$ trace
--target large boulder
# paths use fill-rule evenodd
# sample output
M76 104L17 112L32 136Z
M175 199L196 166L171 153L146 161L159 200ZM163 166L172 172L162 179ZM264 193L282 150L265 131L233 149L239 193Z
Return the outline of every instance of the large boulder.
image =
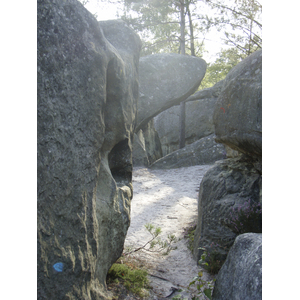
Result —
M213 121L215 126L216 142L225 144L232 148L248 155L260 157L262 150L262 50L258 50L245 59L232 69L226 76L222 90L217 102L213 117Z
M188 145L202 138L210 135L214 133L213 115L215 104L220 93L223 81L221 81L211 88L205 89L197 92L188 98L185 105L186 115L185 145ZM180 118L180 106L174 106L154 117L154 124L155 128L158 133L160 140L163 153L164 156L174 151L179 149Z
M261 201L261 193L262 181L260 172L256 169L251 160L246 161L243 157L239 157L218 161L207 171L202 180L200 185L198 201L198 220L194 240L194 257L198 262L203 252L202 248L209 248L212 243L219 245L218 252L225 258L237 235L228 227L227 222L230 217L232 210L244 205L244 203L250 199L256 203Z
M161 112L179 103L187 98L196 91L202 80L206 71L206 63L203 59L191 56L167 53L169 54L157 54L141 57L139 67L139 71L140 95L138 105L138 118L136 131L140 130L143 127L155 116Z
M194 248L194 256L198 261L202 253L201 247L209 248L212 243L219 244L219 251L225 258L236 236L226 224L226 220L230 218L231 209L244 205L250 198L253 203L261 203L262 185L261 143L262 127L261 108L262 104L261 81L261 51L257 51L241 62L230 71L226 77L220 94L215 106L214 115L216 142L221 143L233 149L232 154L227 151L229 159L217 162L205 175L201 183L198 201L198 223L195 231Z
M214 141L214 135L212 134L193 143L181 149L175 151L155 161L150 167L152 169L166 169L186 167L197 165L212 164L216 161L224 158L225 150L224 145L218 144Z
M212 298L214 300L261 300L262 298L262 234L248 233L238 236L229 252L225 262L218 274L214 288Z
M122 253L125 238L130 221L130 203L132 196L131 178L132 174L131 148L137 109L138 93L138 65L141 43L137 35L122 22L99 23L78 1L38 0L37 23L38 50L37 57L37 181L37 293L38 299L107 299L105 281L108 269Z

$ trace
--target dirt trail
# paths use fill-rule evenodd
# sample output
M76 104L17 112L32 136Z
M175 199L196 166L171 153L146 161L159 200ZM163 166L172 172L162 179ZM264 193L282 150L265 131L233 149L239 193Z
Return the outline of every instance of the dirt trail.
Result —
M186 291L190 282L197 274L201 269L193 258L191 253L187 246L187 241L184 237L184 228L197 221L197 200L200 183L205 173L212 166L208 165L196 166L167 170L152 170L145 168L134 168L133 173L133 181L134 195L132 200L131 213L131 225L129 229L125 243L125 249L131 248L135 249L141 246L151 238L149 232L145 229L144 225L148 223L161 227L162 231L161 238L166 239L168 234L174 234L179 241L174 244L177 248L166 255L141 251L134 253L135 258L142 260L146 262L149 273L157 277L150 276L151 285L153 288L153 293L149 299L162 299L172 293L172 287L185 290L180 293L183 299L192 299L192 293ZM204 279L209 280L213 279L210 275L204 272ZM176 291L169 299L180 294ZM164 278L165 280L159 279L158 277Z

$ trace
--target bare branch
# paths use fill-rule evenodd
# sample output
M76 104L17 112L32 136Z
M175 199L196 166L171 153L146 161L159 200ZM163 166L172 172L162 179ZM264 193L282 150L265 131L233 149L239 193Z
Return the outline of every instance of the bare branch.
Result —
M261 28L262 26L262 24L256 20L255 20L249 16L244 14L241 12L239 12L229 7L222 5L218 3L216 3L210 0L207 1L211 3L211 4L216 6L220 8L226 9L234 13L235 14L239 15L251 20L255 23Z

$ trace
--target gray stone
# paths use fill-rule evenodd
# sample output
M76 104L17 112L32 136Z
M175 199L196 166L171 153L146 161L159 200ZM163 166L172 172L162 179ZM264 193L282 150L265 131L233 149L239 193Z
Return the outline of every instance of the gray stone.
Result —
M156 131L153 124L153 119L149 122L141 129L134 135L133 154L133 166L143 166L147 167L155 161L162 157L162 151L161 147L160 140Z
M181 149L175 151L169 154L154 162L150 167L152 169L169 169L174 168L187 167L197 165L209 164L213 164L216 160L223 159L225 150L223 145L215 143L213 134L195 142Z
M131 152L138 97L138 65L141 43L137 35L122 22L99 23L78 1L38 0L37 23L38 50L37 57L37 194L37 299L107 299L105 284L107 271L122 253L125 238L130 221L130 204L132 196L132 186L131 182L132 170Z
M133 149L132 154L133 166L144 166L148 167L149 166L149 162L146 148L145 144L145 140L144 135L142 130L141 129L136 133L134 134L134 138Z
M230 217L231 210L240 206L250 199L254 202L261 202L261 190L262 180L261 173L256 169L252 160L241 157L222 160L216 162L212 168L210 168L204 176L200 185L198 201L198 218L194 241L194 257L198 262L203 252L199 247L209 248L212 243L220 245L218 250L225 258L237 235L225 224Z
M160 140L157 132L155 129L154 125L154 121L153 119L143 127L143 131L145 142L145 147L147 154L149 165L159 159L163 156Z
M140 87L139 91L138 114L137 131L143 127L155 116L161 112L179 103L187 98L196 91L202 80L206 71L206 62L202 59L186 55L170 54L156 54L143 57L140 59L139 70L139 79Z
M226 225L232 208L242 205L249 199L254 202L261 202L262 187L261 146L262 125L261 110L262 103L261 90L261 51L257 51L244 60L231 70L226 77L219 97L216 103L213 117L216 136L215 141L229 147L235 151L227 151L227 156L232 158L217 162L205 175L201 183L198 202L198 221L194 241L194 257L199 260L202 253L200 247L209 248L212 242L220 245L219 250L225 257L233 243L235 235Z
M248 233L238 236L229 252L225 262L218 274L215 285L212 297L213 300L258 300L262 299L262 234Z
M228 146L227 145L223 145L225 146L226 156L226 158L233 158L238 157L244 155L241 152L234 150Z
M248 155L261 157L262 149L262 51L260 50L252 54L241 62L230 71L226 77L224 83L221 93L217 101L213 117L213 121L215 126L216 142L225 144L232 148Z
M222 86L222 80L214 86L214 87L202 90L195 93L186 100L186 121L185 144L188 145L204 137L214 133L213 114L216 102ZM160 139L163 155L164 156L174 151L179 149L180 117L180 106L174 106L154 117L154 126L158 133Z
M193 101L198 100L210 98L216 98L220 95L224 82L224 80L222 80L218 82L212 87L208 88L198 91L186 99L185 102Z

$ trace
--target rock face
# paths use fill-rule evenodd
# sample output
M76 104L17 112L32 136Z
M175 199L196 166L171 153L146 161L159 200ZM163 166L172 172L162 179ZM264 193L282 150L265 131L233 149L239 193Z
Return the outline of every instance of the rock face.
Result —
M175 151L169 154L154 162L150 167L152 169L169 169L174 168L187 167L197 165L209 164L213 164L216 160L223 159L225 149L223 145L215 143L213 134L195 142L181 149Z
M262 299L262 234L247 233L237 237L232 247L229 252L225 262L218 274L215 285L212 297L213 300L225 300L229 299L236 300L258 300Z
M160 140L157 132L155 129L154 124L154 120L152 119L151 121L147 123L147 125L143 128L143 132L145 140L145 146L149 163L149 165L159 159L163 156Z
M216 142L225 144L232 148L248 155L261 157L262 147L262 50L258 50L241 62L229 72L225 79L221 93L216 104L216 108L214 112L213 119L215 127Z
M193 143L198 140L214 133L213 115L215 104L220 93L223 81L221 81L211 88L202 90L189 97L186 101L186 124L185 141L186 145ZM180 106L174 106L154 117L154 126L158 133L161 143L162 150L164 156L174 151L179 149L179 137L180 127L179 129L180 121Z
M134 135L133 154L133 166L145 166L147 167L155 161L162 157L162 152L160 140L156 131L153 124L153 119L149 122L141 129Z
M136 132L143 127L155 116L161 112L179 103L187 98L196 91L202 80L206 71L206 62L202 59L190 56L186 56L177 54L156 54L143 57L140 59L139 70L140 96L138 106L138 118Z
M254 203L261 202L262 188L261 145L262 124L261 111L262 104L261 81L261 51L257 51L237 65L230 71L225 79L221 93L216 103L214 114L214 120L216 136L216 141L220 142L234 150L228 155L229 159L217 162L205 175L201 183L198 201L198 220L194 242L194 257L199 260L203 252L197 248L202 247L209 248L212 242L220 245L219 251L226 256L234 241L236 235L226 226L226 221L230 216L231 209L244 204L249 198Z
M37 25L38 46L37 63L38 67L37 98L37 121L38 127L37 190L37 228L38 234L37 265L38 299L106 299L105 282L107 272L110 267L122 253L124 240L130 221L130 203L132 196L131 178L132 174L131 152L138 97L138 65L141 43L137 35L122 22L103 22L99 23L78 1L38 0Z
M149 162L146 148L145 144L145 140L142 129L141 131L140 129L138 132L134 134L134 138L133 149L132 154L133 166L149 166Z
M207 172L203 178L200 187L198 201L198 222L194 239L194 257L199 260L203 252L199 247L204 247L209 248L212 243L220 245L219 251L225 258L229 248L233 245L236 234L226 226L226 222L233 208L237 208L245 203L249 198L256 202L261 199L261 175L254 166L251 160L246 161L244 158L239 158L226 159L221 161L217 161Z

